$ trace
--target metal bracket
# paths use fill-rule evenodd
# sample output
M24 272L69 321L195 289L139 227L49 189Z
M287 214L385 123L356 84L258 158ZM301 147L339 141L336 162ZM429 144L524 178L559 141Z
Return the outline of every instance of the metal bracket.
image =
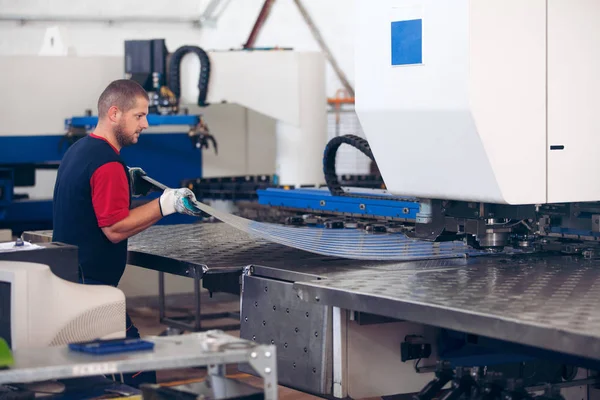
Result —
M277 376L277 363L276 346L262 345L257 347L251 352L249 363L250 365L260 377L264 379L265 400L277 399L278 393Z

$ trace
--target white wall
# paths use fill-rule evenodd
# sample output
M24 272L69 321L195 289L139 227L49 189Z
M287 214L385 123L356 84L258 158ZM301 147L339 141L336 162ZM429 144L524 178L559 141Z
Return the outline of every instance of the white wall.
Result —
M68 36L68 41L77 55L123 55L124 40L135 39L166 38L168 48L172 51L182 45L198 45L207 50L239 48L245 43L264 0L231 0L214 27L193 28L191 24L135 23L117 23L111 26L104 23L79 22L75 23L33 22L22 25L18 22L0 21L0 55L36 55L40 52L46 28L58 25L64 28ZM101 1L79 0L0 0L0 15L60 16L111 17L169 17L192 18L201 14L210 0L178 0L169 2L162 0L107 0ZM304 4L341 67L353 82L353 34L354 0L304 0ZM297 50L320 50L292 0L277 0L273 6L272 11L257 40L256 47L269 46L293 47ZM343 87L328 64L327 71L327 96L334 96L337 89Z

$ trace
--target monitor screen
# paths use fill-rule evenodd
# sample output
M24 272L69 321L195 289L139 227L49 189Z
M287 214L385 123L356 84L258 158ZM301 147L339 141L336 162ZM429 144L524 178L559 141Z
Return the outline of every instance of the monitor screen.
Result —
M7 282L0 282L0 337L4 339L7 343L10 349L12 348L11 339L11 283Z

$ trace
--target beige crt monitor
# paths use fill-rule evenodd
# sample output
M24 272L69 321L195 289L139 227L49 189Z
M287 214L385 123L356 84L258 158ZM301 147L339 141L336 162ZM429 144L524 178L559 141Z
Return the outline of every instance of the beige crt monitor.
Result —
M0 261L0 337L6 339L12 349L52 346L101 338L114 338L125 337L126 326L125 309L125 296L119 289L109 286L82 285L64 280L53 274L47 265L25 262Z

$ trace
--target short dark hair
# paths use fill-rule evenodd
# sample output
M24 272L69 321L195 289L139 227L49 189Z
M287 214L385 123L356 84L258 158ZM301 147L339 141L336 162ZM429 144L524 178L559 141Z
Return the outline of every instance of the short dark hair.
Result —
M142 97L148 100L149 98L148 94L140 84L133 80L129 79L121 79L111 82L101 94L98 101L98 116L101 118L106 116L110 107L115 106L124 112L130 110L135 106L137 97Z

